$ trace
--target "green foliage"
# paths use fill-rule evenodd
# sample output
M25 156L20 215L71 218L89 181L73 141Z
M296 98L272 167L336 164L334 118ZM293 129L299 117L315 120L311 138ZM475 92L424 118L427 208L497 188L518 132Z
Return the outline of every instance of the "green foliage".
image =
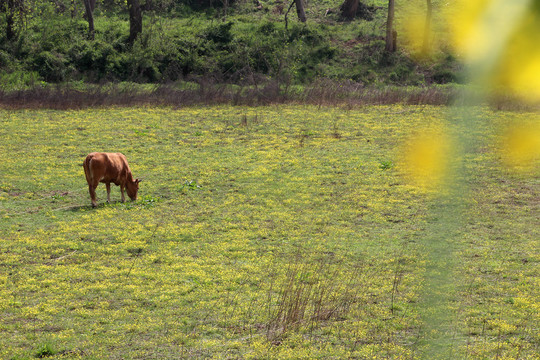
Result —
M2 65L7 68L10 68L14 65L12 64L13 60L11 54L4 50L0 50L0 64L4 64Z
M43 81L39 81L40 77L38 73L33 71L32 72L26 71L14 71L10 73L0 73L0 89L5 91L22 90L26 89L33 88L39 85L44 85Z
M151 208L161 201L161 197L154 197L150 195L143 195L138 197L137 201L135 202L128 201L123 203L119 202L111 205L105 204L105 206L112 206L117 208L129 210L132 209L146 209Z
M187 194L188 191L191 191L200 189L203 187L200 185L196 183L198 182L191 180L186 180L179 188L179 192L183 194Z
M454 83L465 83L464 73L455 58L452 54L441 54L437 62L433 67L430 75L430 79L434 82L439 84Z
M379 168L382 170L386 170L390 169L394 167L394 163L390 160L385 160L380 162Z
M39 73L39 74L46 82L59 82L63 81L67 78L68 66L68 62L64 55L55 51L42 51L34 56L31 63L31 69Z
M233 39L233 34L231 33L231 29L234 23L232 22L227 22L227 23L211 26L201 35L206 40L214 42L217 46L223 47L229 44Z
M444 69L439 69L435 70L432 76L432 78L435 83L442 84L458 82L458 75L452 71L448 69L442 68Z
M322 17L319 13L326 9L339 6L337 1L312 4L308 9L309 23L303 24L292 21L286 30L281 16L274 12L257 11L251 4L229 2L225 12L225 2L181 1L154 1L146 4L143 31L133 46L128 43L129 25L121 1L99 1L95 11L95 41L88 40L88 27L80 8L77 13L70 1L30 2L26 25L14 41L0 41L0 72L8 74L20 71L39 74L37 81L53 82L80 81L95 83L129 81L156 83L176 81L188 78L212 78L217 82L256 83L261 79L273 79L290 84L305 84L321 78L331 78L337 80L351 80L368 84L379 82L406 85L422 84L426 80L441 83L457 81L456 60L437 59L438 67L428 64L422 69L402 53L390 56L384 54L384 44L376 28L383 26L383 16L378 12L371 22L340 23L334 16ZM279 4L263 0L264 9L276 9ZM8 81L18 81L15 76ZM214 21L219 16L222 21Z
M50 342L46 342L38 346L37 350L35 351L34 356L36 358L44 358L51 357L57 354L58 354L58 350L56 349L55 345Z

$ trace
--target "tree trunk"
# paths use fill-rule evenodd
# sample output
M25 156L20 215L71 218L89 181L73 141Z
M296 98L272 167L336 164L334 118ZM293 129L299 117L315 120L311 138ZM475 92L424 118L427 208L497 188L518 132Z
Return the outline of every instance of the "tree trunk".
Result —
M304 0L295 0L296 5L296 9L298 17L301 22L305 23L307 19L306 16L304 6Z
M16 38L18 34L18 29L22 28L24 23L25 17L27 13L27 9L25 7L25 0L0 0L0 14L5 12L6 24L6 40L12 40Z
M142 32L142 13L140 5L139 0L127 0L127 4L129 12L130 31L129 42L132 45L136 39L138 34Z
M90 40L94 40L94 27L93 10L91 2L93 0L84 0L85 10L85 16L88 22L89 26L88 32L88 36ZM94 2L94 7L95 5L95 0Z
M427 2L427 10L425 23L424 34L422 53L424 56L428 55L431 49L430 39L431 31L432 14L433 10L432 5L432 1L430 0L426 0Z
M341 13L341 17L347 20L353 20L356 16L358 10L359 4L359 0L345 0L343 4L340 7Z
M397 34L394 34L393 27L394 16L395 6L395 0L389 0L388 10L388 14L386 28L386 43L385 50L388 52L396 52L396 42L395 38L397 38Z
M5 7L6 15L6 38L7 40L11 40L15 37L14 24L14 0L7 0L6 9Z
M77 17L77 4L76 0L71 0L71 4L70 8L71 12L71 18L73 19Z

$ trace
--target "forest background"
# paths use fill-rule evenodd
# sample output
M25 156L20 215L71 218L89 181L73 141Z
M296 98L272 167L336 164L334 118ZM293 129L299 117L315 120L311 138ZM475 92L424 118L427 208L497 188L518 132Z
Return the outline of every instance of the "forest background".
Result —
M350 88L379 87L389 85L422 87L432 85L464 82L461 64L442 35L447 32L440 20L449 5L438 0L398 2L383 0L352 1L332 0L301 1L263 0L127 0L49 0L1 0L0 12L0 90L6 92L60 83L87 89L89 85L118 84L165 84L182 89L191 89L210 84L225 84L229 87L267 87L270 83L277 93L302 90L306 85L318 83L320 88L345 86ZM447 102L446 96L438 102Z

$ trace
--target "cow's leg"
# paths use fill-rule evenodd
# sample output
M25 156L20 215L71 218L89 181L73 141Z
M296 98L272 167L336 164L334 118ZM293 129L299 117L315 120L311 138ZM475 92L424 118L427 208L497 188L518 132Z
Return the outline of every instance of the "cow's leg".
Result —
M124 189L124 185L122 184L120 185L121 193L121 200L123 204L125 202Z
M106 183L107 197L107 202L110 203L110 183L108 182Z
M96 194L95 190L97 186L90 184L89 187L89 191L91 199L92 207L94 207L94 209L97 205L96 198Z

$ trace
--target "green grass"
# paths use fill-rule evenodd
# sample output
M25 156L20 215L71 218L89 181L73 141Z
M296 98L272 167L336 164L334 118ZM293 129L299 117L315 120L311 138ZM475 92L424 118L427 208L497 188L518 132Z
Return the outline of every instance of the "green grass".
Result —
M399 147L410 131L430 123L454 122L454 116L444 107L393 105L352 109L307 106L164 108L116 108L73 111L27 110L0 112L0 358L160 359L195 358L351 358L406 359L421 358L424 350L423 331L424 284L424 276L431 261L426 250L447 204L436 194L413 187L400 176ZM447 309L455 338L451 339L455 358L507 358L534 359L539 351L538 203L539 173L512 173L499 165L496 147L500 130L510 121L531 114L500 112L479 108L476 152L465 159L470 192L456 237L443 239L453 245L455 270L450 269L454 291ZM137 202L121 204L119 189L113 186L110 205L105 203L105 185L98 187L98 208L92 210L81 163L90 151L121 151L126 155L135 176L143 179Z

